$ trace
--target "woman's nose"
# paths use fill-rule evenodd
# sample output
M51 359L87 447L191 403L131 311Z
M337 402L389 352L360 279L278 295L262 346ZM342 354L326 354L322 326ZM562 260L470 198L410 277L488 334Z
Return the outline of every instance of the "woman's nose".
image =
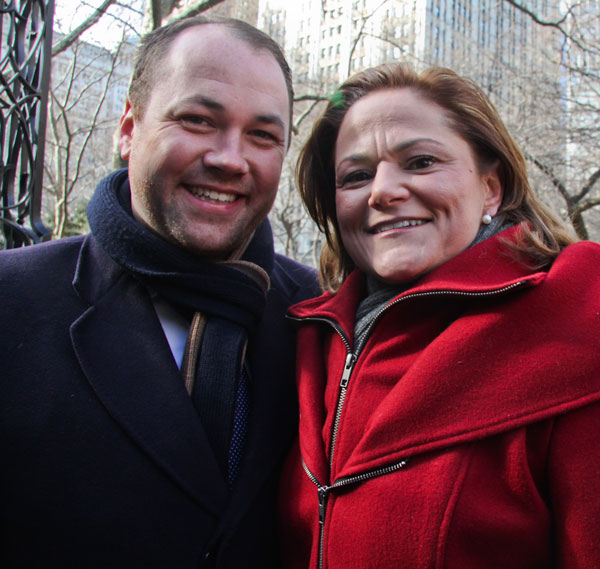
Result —
M371 190L368 202L369 206L375 209L385 207L395 200L403 200L407 199L410 193L405 184L404 176L402 171L398 165L386 162L380 162L371 185Z

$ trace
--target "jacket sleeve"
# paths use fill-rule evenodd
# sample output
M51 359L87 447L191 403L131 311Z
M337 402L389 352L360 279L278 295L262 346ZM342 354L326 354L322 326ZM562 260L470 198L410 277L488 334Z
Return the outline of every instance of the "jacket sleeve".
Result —
M554 522L557 569L590 569L600 567L600 403L596 402L573 411L557 418L551 442L548 466L550 499Z

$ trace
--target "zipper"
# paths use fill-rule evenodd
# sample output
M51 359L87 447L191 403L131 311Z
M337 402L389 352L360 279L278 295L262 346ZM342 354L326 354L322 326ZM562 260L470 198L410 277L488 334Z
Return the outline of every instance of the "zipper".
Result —
M329 496L332 490L342 487L364 482L399 470L407 466L409 460L403 459L389 465L357 474L340 478L330 485L322 485L310 470L302 458L302 465L305 472L312 483L317 487L319 520L319 532L318 555L317 565L318 569L323 569L324 551L324 540L325 520Z
M325 322L331 326L340 337L346 348L346 356L345 363L340 383L340 389L338 397L330 441L330 457L329 462L331 470L338 430L349 381L353 369L357 359L351 348L350 342L344 330L338 323L331 319L323 317L309 317L305 318L289 317L295 320L301 321L305 320Z
M309 479L317 488L318 502L319 524L318 560L318 569L322 569L323 565L324 533L326 509L328 498L329 487L321 484L310 470L301 456L302 466Z
M332 467L335 447L342 411L346 396L349 380L357 358L357 356L348 349L344 368L339 386L340 387L332 431L330 442L330 456L329 458L330 472Z

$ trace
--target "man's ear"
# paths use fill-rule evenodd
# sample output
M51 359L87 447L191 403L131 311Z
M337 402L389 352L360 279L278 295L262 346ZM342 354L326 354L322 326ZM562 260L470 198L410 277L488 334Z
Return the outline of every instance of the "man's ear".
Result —
M499 172L500 166L497 160L482 177L482 180L485 186L486 197L485 198L485 213L487 213L493 217L497 212L501 204L503 196L503 189L501 179Z
M124 112L120 119L119 130L119 147L121 158L124 160L128 160L130 155L135 125L135 121L132 108L129 99L127 99Z

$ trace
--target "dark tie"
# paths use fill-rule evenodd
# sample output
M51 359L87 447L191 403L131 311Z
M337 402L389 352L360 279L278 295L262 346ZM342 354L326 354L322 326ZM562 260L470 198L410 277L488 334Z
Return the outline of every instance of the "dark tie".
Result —
M245 366L243 366L239 379L237 390L234 415L233 430L230 444L228 462L228 486L231 488L238 477L245 444L248 426L249 408L249 378Z
M211 447L223 474L231 487L238 473L248 422L248 377L243 365L243 360L246 338L245 332L240 326L225 319L217 318L209 318L201 335L201 344L198 350L191 399L198 413ZM185 368L194 364L194 358L183 357L182 372L185 376L192 371ZM194 321L189 334L194 334Z

